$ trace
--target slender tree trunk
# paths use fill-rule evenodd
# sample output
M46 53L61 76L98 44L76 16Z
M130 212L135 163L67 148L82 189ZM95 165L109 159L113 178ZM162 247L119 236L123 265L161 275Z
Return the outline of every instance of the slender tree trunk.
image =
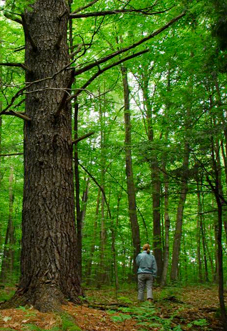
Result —
M226 186L227 184L227 143L227 132L226 123L227 125L226 119L226 115L225 117L226 110L224 111L223 112L222 107L220 107L220 108L221 116L221 120L223 124L224 129L223 131L225 143L225 149L222 141L222 154L224 162L225 178ZM216 71L215 73L214 71L213 76L215 83L218 98L218 102L219 106L223 105L222 104L222 97L219 84ZM224 224L226 241L227 243L227 221L226 216L225 214L224 220ZM219 163L220 161L220 156L218 152L219 158ZM222 211L223 213L225 212L223 211Z
M2 118L0 115L0 155L2 151ZM0 190L1 188L1 183L3 174L2 171L2 159L0 156ZM0 66L0 92L2 95L2 66ZM2 40L0 40L0 62L2 62ZM0 236L0 252L2 255L2 236ZM0 98L0 112L1 114L3 104L2 102L2 98ZM1 232L2 226L0 222L0 234Z
M201 255L201 239L200 241L201 235L201 219L202 215L201 198L199 183L199 180L197 175L196 181L197 179L197 191L198 205L198 209L197 226L197 255L198 267L199 281L202 282L202 272Z
M133 171L131 152L131 124L130 107L129 96L130 92L128 83L127 70L124 66L121 66L121 70L123 82L124 96L124 112L125 134L125 149L126 165L127 187L128 198L129 214L132 232L133 250L134 248L133 255L133 272L135 276L137 269L135 260L137 255L140 253L140 231L138 222L137 218L136 203L136 196L134 184Z
M225 138L226 145L225 149L224 146L223 141L221 145L222 149L222 154L224 162L225 176L225 183L227 188L227 159L226 155L227 145L227 130L225 130L224 134ZM227 221L225 216L224 219L224 223L225 233L226 243L227 241Z
M153 221L153 250L157 263L158 271L157 276L158 274L158 281L161 281L162 272L163 268L162 245L161 220L160 212L161 194L161 182L160 177L159 162L157 156L157 152L152 147L152 157L150 161L151 177L152 187ZM154 133L152 119L152 108L149 96L149 81L148 68L145 66L144 70L142 87L144 100L146 106L146 110L147 130L148 139L152 146L154 139Z
M222 204L219 197L217 196L216 196L218 208L218 231L217 235L218 255L218 273L219 293L219 299L221 314L222 319L224 328L225 331L227 331L227 317L225 305L224 294L224 284L223 265L223 258L222 239Z
M92 268L93 256L95 251L95 247L97 234L97 221L99 213L100 203L100 199L101 191L99 187L98 194L96 204L95 220L94 225L94 229L92 243L90 252L89 257L88 265L87 266L87 270L85 271L88 278L87 277L87 282L89 285L92 281L91 272L92 272Z
M114 277L115 283L116 297L117 299L117 294L119 287L118 267L117 259L116 242L116 235L119 223L119 215L121 196L121 192L119 196L118 195L117 207L116 224L114 224L114 220L112 219L111 233L112 235L112 245L113 261Z
M101 196L101 213L100 236L100 260L98 278L97 286L100 288L105 282L106 284L107 275L105 266L106 244L106 229L105 206L105 197L103 192L105 192L105 188L106 158L106 149L105 151L106 145L106 139L105 128L104 130L106 120L105 107L105 98L103 102L104 104L104 112L102 108L101 92L99 90L99 115L101 130L101 143L100 141L101 147L101 160L100 165L101 169L101 175L100 184L102 189Z
M176 225L174 239L173 248L172 259L172 263L171 274L170 276L172 281L176 281L178 278L178 267L180 254L180 250L182 234L183 218L183 214L186 198L188 186L187 181L188 181L187 176L188 167L189 163L189 146L188 142L185 142L184 153L183 170L183 174L181 178L181 184L180 195L177 212Z
M77 251L76 251L78 267L78 274L81 280L82 278L82 222L81 218L80 197L80 184L79 165L78 146L79 145L75 144L74 151L74 162L75 182L76 203L76 211L77 231ZM75 102L75 106L74 127L74 139L77 140L78 138L78 120L79 106L77 102Z
M203 257L205 273L205 281L208 282L209 280L208 272L207 253L207 249L205 232L204 219L203 214L204 206L202 189L203 187L203 179L197 176L196 181L197 181L197 185L198 209L198 217L200 232L200 234L202 242ZM200 266L201 270L201 274L202 272L202 266Z
M9 283L8 284L12 283L13 279L14 254L14 250L15 238L13 220L13 204L14 200L13 187L13 168L11 167L9 179L9 215L7 228L5 240L4 249L2 260L1 272L0 279L0 283L5 284Z
M165 198L164 196L165 202L165 216L164 214L165 222L165 245L164 250L163 269L161 281L161 287L165 286L166 285L168 269L169 261L169 232L170 226L169 207L169 188L168 177L166 174L166 172L164 168L164 172L165 192Z
M82 199L81 214L81 218L82 228L83 226L83 222L85 218L86 214L87 205L89 190L90 181L88 177L87 179L85 179L86 184L85 188L83 192Z
M222 233L223 219L222 221L223 214L223 210L221 197L223 196L222 192L221 177L221 168L219 150L217 142L215 144L212 140L212 154L213 168L215 180L215 184L212 183L208 176L207 177L208 182L215 196L218 209L218 220L216 228L217 252L217 262L218 276L219 292L218 290L221 314L224 330L227 331L227 317L225 305L224 294L224 285L223 262L223 258L222 237Z
M32 5L32 9L23 14L23 23L25 35L25 66L31 70L26 72L26 82L39 81L27 88L26 101L26 113L32 122L25 122L24 133L24 192L22 229L21 278L18 289L11 303L22 305L28 303L43 311L58 309L61 303L67 298L75 302L79 301L78 296L82 295L78 270L76 251L76 238L72 158L71 105L65 101L60 114L56 115L65 94L64 90L72 84L72 71L64 69L70 62L67 40L67 26L69 14L68 4L62 0L56 2L52 0L38 0ZM55 77L48 80L47 77Z

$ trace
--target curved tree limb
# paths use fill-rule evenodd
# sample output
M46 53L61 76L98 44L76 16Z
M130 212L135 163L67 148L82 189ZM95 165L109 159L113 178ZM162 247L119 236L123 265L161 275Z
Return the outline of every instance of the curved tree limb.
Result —
M89 137L95 133L94 131L91 132L86 134L73 141L72 140L72 144L76 144L80 141L85 139Z
M79 18L96 17L113 15L120 14L127 14L136 13L149 16L154 15L156 15L164 13L172 9L173 7L163 10L155 12L150 12L151 9L153 9L153 5L152 7L148 7L143 9L133 9L135 8L129 9L122 9L110 10L95 12L86 13L82 14L77 14L77 12L74 12L68 17L73 18Z
M94 4L100 0L94 0L88 4L84 6L79 8L72 13L72 14L76 14L84 10L85 9L86 9L90 7Z
M76 76L89 70L93 68L98 65L108 61L109 60L132 49L140 45L153 38L168 28L174 23L176 22L186 14L186 11L182 12L182 13L175 17L163 26L152 33L146 37L141 39L137 42L129 46L110 54L103 58L92 63L86 66L81 68L82 69L75 70L75 76Z
M68 101L75 98L89 86L92 82L93 81L100 75L106 71L128 60L143 54L149 51L150 50L146 49L142 51L131 55L109 65L102 69L100 67L99 69L94 75L90 77L90 79L81 87L83 88L78 89L76 93L70 97L67 101Z

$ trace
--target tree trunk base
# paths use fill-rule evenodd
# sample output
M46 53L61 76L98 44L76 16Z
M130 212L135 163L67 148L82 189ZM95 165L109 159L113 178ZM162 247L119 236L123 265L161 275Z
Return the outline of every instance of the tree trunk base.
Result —
M81 302L75 289L68 298L63 294L61 290L56 287L52 285L48 285L44 284L44 285L40 286L35 289L27 288L29 289L18 289L12 298L9 300L0 304L0 309L6 309L15 308L20 306L24 306L28 305L33 307L41 312L61 312L62 310L61 306L64 304L67 304L68 300L75 303L80 304Z

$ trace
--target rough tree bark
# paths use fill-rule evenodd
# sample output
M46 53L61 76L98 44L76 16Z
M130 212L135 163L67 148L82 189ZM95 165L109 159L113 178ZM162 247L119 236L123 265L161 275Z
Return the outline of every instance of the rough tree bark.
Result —
M65 1L39 0L32 5L33 9L25 12L23 16L23 24L25 35L25 66L30 69L26 73L26 82L40 81L29 87L26 97L26 113L32 122L25 122L24 133L24 190L22 232L21 277L17 292L10 303L22 305L28 303L42 311L58 310L65 297L78 303L78 296L83 295L77 271L76 250L76 236L74 206L71 128L71 109L70 104L66 102L60 114L55 115L64 96L64 90L69 86L72 79L72 71L62 69L70 63L67 41L67 25L69 13L69 9ZM54 77L46 81L45 77Z
M84 14L77 13L93 5L97 1L93 1L70 15L68 3L62 0L57 1L51 0L37 0L22 16L22 20L16 17L15 21L23 25L25 38L25 63L18 65L26 71L26 87L17 93L0 115L14 115L25 120L24 135L24 188L22 232L21 277L18 289L8 305L24 305L28 303L41 311L57 310L65 298L78 302L78 297L83 295L77 270L76 245L76 233L74 209L74 194L72 160L71 115L70 100L77 97L97 77L107 70L147 51L146 49L137 53L126 56L120 60L102 67L103 64L119 55L124 54L156 36L184 16L185 11L172 19L163 26L135 43L121 50L108 55L74 71L70 67L70 58L67 43L67 27L69 19L132 12L126 9L100 12ZM97 69L77 92L69 98L68 94L74 77L95 68ZM10 113L10 109L17 97L26 92L25 115L17 112Z

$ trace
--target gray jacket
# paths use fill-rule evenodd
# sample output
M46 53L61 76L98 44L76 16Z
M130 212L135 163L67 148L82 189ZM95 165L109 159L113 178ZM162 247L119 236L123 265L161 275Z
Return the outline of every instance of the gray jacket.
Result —
M157 266L155 258L150 252L148 255L146 251L141 252L143 253L138 254L137 258L136 256L136 261L138 268L137 274L144 273L150 273L154 276L158 275L157 274Z

